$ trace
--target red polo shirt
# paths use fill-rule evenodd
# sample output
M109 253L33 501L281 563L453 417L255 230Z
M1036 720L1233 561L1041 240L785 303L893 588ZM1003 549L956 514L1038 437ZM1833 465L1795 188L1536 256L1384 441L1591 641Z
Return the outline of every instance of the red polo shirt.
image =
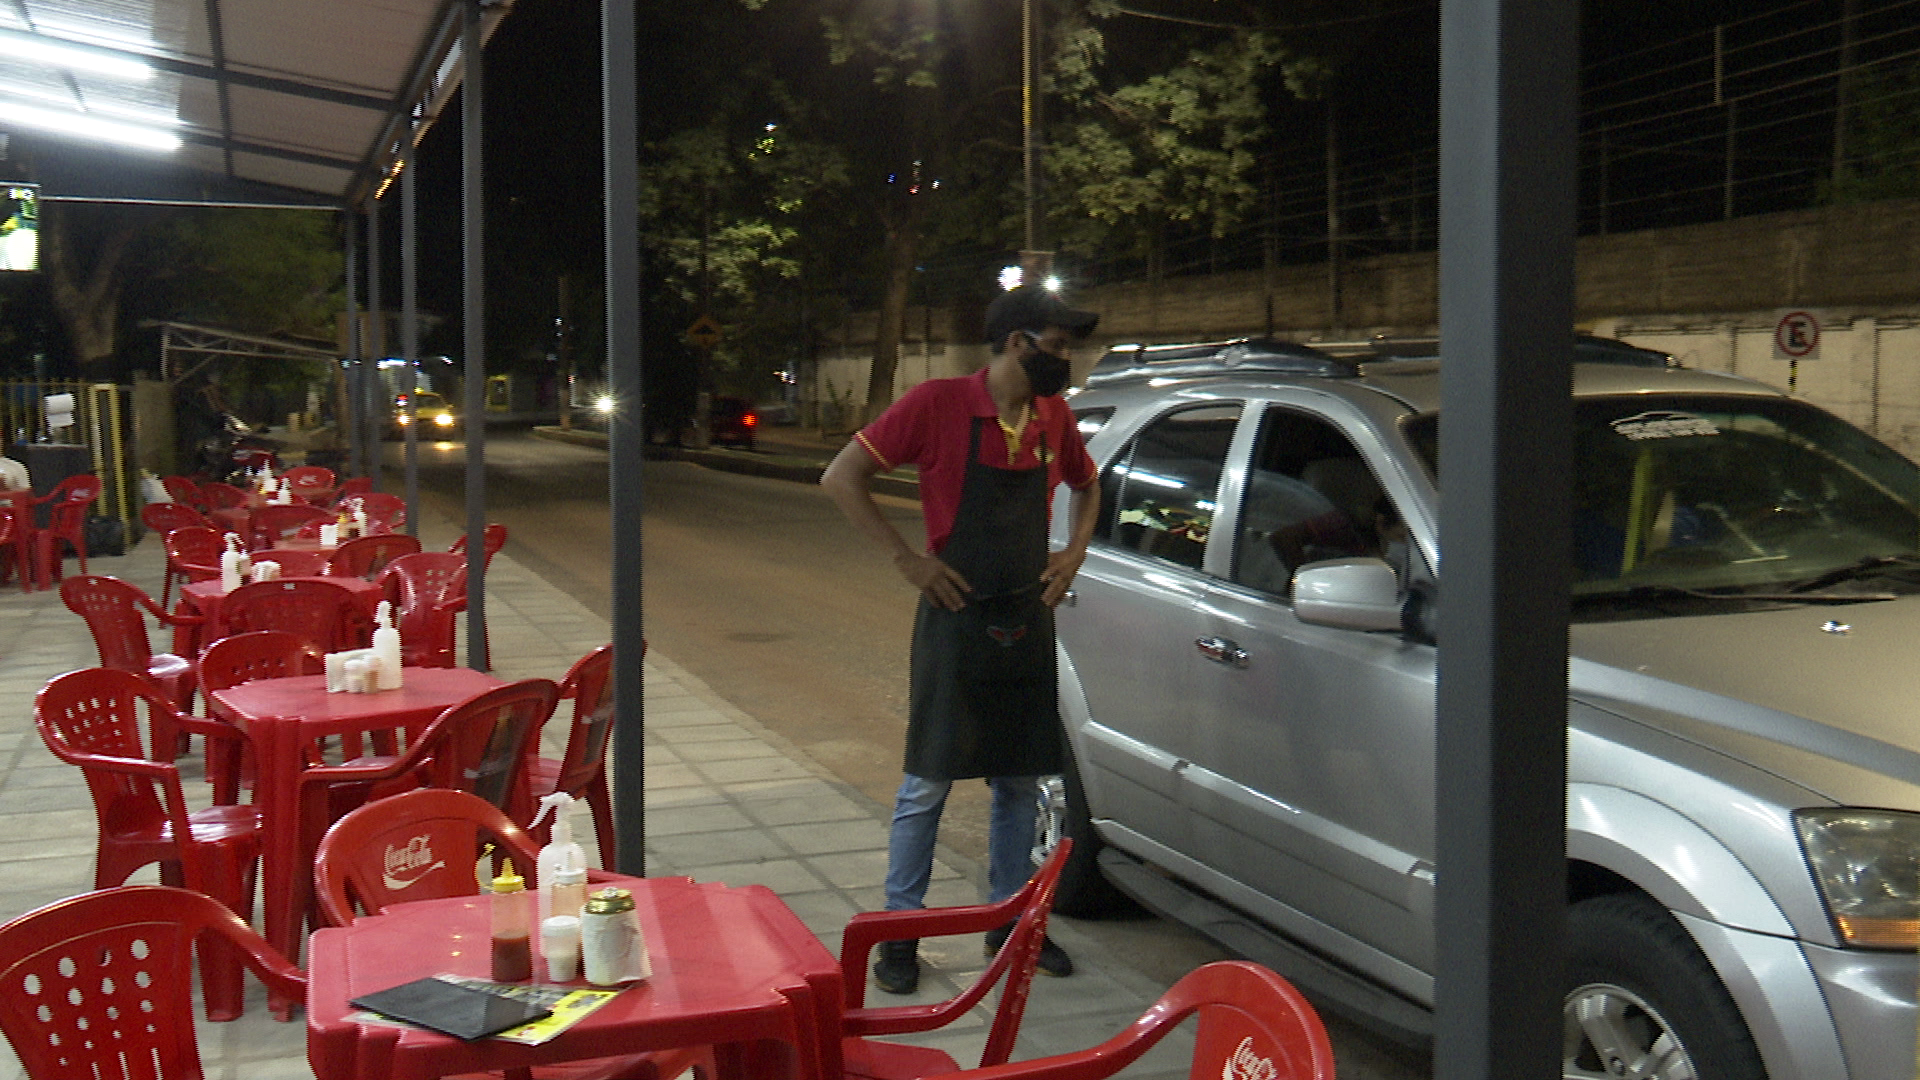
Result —
M1044 442L1050 489L1061 482L1082 490L1094 480L1095 471L1068 405L1058 396L1035 398L1034 413L1024 428L1019 451L1009 460L1006 438L997 422L998 410L986 387L986 368L970 376L925 381L917 385L855 436L884 470L911 463L919 466L919 484L929 552L939 553L950 535L960 506L972 420L985 417L979 440L979 462L990 467L1022 470L1041 466L1040 449Z

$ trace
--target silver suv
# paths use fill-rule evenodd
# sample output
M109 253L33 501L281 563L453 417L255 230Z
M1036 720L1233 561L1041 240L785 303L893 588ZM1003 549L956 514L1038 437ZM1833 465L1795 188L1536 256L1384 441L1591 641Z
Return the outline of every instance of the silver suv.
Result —
M1920 468L1837 417L1751 380L1674 368L1576 364L1575 553L1569 708L1567 1076L1910 1078L1914 1072L1920 858ZM1431 1030L1434 971L1434 605L1441 601L1437 528L1439 367L1435 360L1353 361L1282 343L1248 341L1109 352L1071 403L1101 470L1102 524L1072 593L1059 612L1061 710L1072 753L1058 811L1077 846L1059 897L1061 911L1090 914L1120 891L1294 977L1323 1000L1415 1037Z

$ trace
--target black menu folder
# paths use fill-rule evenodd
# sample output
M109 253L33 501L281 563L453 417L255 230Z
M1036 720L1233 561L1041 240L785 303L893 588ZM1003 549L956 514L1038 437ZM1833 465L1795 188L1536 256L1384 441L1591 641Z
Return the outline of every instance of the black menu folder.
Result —
M550 1015L547 1008L429 977L351 999L352 1005L392 1018L401 1020L468 1041L490 1036Z

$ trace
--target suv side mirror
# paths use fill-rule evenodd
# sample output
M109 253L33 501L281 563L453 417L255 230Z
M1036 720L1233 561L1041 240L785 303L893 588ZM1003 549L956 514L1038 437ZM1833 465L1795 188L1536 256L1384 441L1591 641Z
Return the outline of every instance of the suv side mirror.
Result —
M1308 624L1367 631L1401 630L1403 626L1402 606L1398 580L1390 565L1378 558L1346 558L1305 564L1295 573L1293 581L1293 608L1297 619Z

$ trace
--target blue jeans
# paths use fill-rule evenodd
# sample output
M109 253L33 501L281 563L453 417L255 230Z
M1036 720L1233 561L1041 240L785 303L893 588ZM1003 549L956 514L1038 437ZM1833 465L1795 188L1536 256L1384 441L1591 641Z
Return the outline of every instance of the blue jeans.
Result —
M936 781L906 774L899 789L891 821L888 870L885 882L886 910L922 909L930 878L938 824L952 781ZM1031 857L1038 807L1037 777L988 777L992 795L989 834L989 902L997 902L1014 894L1026 883L1033 869Z

